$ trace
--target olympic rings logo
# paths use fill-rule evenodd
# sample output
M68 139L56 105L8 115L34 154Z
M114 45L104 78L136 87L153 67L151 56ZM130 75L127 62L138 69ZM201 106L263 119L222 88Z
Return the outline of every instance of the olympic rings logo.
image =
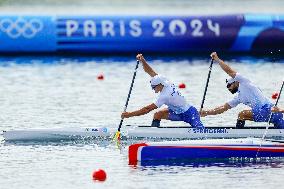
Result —
M22 36L29 39L32 38L39 32L43 29L43 24L40 20L36 19L34 19L26 20L20 17L16 19L18 20L13 21L12 19L6 18L0 20L0 30L4 33L5 33L11 38L15 39L21 36Z

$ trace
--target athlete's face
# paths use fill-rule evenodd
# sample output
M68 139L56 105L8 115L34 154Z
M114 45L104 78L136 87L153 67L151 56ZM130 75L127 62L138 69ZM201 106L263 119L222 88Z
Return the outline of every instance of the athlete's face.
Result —
M159 84L155 86L151 86L152 88L155 92L155 93L159 93L163 88L163 85Z
M238 90L239 84L237 82L233 82L233 83L227 85L227 89L233 94L235 94Z

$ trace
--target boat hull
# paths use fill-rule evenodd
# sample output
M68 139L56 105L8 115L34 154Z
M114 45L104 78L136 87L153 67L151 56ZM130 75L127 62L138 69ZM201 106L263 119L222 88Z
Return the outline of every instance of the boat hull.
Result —
M156 138L179 139L187 139L210 138L233 138L256 137L262 137L265 130L264 128L259 128L237 129L229 127L225 127L221 128L215 127L207 128L203 130L187 127L164 127L136 126L127 126L121 129L121 133L122 139L135 138ZM98 127L87 127L85 128L51 128L29 129L15 130L3 131L3 136L6 141L14 141L19 140L23 141L28 140L59 140L79 138L93 138L95 137L112 138L117 130L116 128ZM284 138L284 129L268 129L266 136L266 138Z

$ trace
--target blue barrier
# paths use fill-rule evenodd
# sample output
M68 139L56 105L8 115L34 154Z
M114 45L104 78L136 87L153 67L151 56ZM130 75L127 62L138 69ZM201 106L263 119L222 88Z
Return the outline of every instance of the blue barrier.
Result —
M0 52L93 52L100 53L104 52L109 53L118 52L157 52L161 53L172 52L203 52L214 51L237 52L265 52L275 50L284 50L284 15L241 14L236 15L208 16L15 16L0 16Z
M57 36L56 31L57 29L55 24L57 18L49 16L0 16L0 52L55 52L57 49Z

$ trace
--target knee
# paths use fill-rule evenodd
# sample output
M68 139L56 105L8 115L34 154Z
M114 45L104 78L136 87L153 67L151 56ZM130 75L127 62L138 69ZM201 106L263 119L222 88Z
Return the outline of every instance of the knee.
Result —
M155 113L154 114L154 119L157 120L161 120L163 115L162 112L157 112Z
M238 120L244 120L242 121L249 120L253 120L253 116L251 111L249 110L245 110L241 111L238 115Z
M246 116L246 111L242 111L240 112L239 112L238 116L238 120L245 120Z

